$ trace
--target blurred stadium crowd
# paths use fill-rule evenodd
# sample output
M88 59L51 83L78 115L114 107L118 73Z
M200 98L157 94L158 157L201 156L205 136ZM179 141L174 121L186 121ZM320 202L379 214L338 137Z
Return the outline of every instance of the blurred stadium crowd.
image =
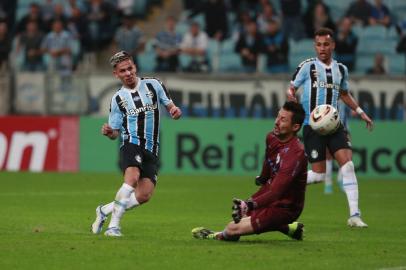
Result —
M98 67L96 58L100 52L111 52L115 50L125 50L131 53L142 72L221 72L225 73L238 72L288 73L295 69L300 62L314 55L312 38L314 30L320 27L329 27L336 31L336 59L347 65L350 71L359 74L386 74L397 75L406 73L406 1L402 0L213 0L200 1L182 0L183 7L177 15L165 12L165 2L170 5L173 0L20 0L18 1L0 1L0 62L2 70L12 70L34 72L50 70L68 74L80 69L95 71ZM161 26L148 28L148 23L155 19L151 11L155 5L163 10L157 15L166 18Z

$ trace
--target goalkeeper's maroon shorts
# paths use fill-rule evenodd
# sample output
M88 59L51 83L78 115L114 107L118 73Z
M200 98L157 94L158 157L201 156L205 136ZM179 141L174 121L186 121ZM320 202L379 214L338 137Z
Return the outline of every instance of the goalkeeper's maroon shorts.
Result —
M297 220L300 215L302 211L300 210L293 210L288 208L272 206L271 207L265 208L255 209L248 214L251 216L251 224L253 228L255 233L258 234L265 232L272 231L279 231L285 226Z

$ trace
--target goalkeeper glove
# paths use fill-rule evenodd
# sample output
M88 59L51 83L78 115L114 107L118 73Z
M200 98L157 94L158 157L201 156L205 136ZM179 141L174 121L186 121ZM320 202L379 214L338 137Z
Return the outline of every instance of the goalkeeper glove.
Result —
M258 186L264 185L268 180L268 178L266 177L260 176L256 176L255 180L255 184Z
M251 200L250 199L246 201L235 198L233 199L232 216L232 217L234 221L236 224L240 222L242 218L246 216L248 211L253 210L254 208L254 202Z

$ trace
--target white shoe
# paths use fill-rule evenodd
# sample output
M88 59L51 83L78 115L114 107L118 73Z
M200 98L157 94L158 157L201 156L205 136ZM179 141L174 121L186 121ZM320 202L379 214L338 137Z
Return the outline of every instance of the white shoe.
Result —
M359 215L354 215L349 218L347 222L348 226L353 227L363 228L367 228L368 226L367 224L362 221Z
M94 222L91 227L91 230L93 234L99 234L102 230L103 225L107 219L107 215L104 214L101 209L102 206L101 205L96 208L96 218Z
M106 235L104 236L117 237L121 237L122 235L121 230L120 232L120 228L116 227L111 227L106 230L104 234Z

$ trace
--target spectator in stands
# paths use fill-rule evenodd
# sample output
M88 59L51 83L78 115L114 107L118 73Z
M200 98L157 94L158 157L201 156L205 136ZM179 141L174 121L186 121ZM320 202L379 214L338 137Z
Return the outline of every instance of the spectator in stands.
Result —
M140 71L143 66L140 66L137 60L137 56L144 50L145 46L145 40L144 35L139 28L135 25L135 19L133 15L126 15L122 17L122 24L117 30L114 37L114 52L121 51L125 51L129 53L132 57L134 62Z
M255 72L257 67L258 58L259 54L264 52L264 43L263 36L259 32L256 25L255 21L249 21L245 26L245 31L240 35L238 40L236 44L235 51L240 54L242 64L246 72Z
M356 55L356 50L358 42L358 38L352 30L352 22L350 18L344 17L339 23L338 30L336 36L336 46L335 50L336 54L336 60L346 65L349 71L353 71L355 67Z
M53 0L45 0L45 2L40 5L40 8L41 16L45 23L46 22L51 22L54 12L54 5Z
M114 35L114 27L112 23L112 18L114 14L114 8L108 2L101 0L89 0L86 2L87 6L86 9L87 19L89 23L89 41L90 41L88 49L90 51L98 51L110 44L110 42Z
M62 75L70 75L72 70L73 61L71 47L72 49L72 36L69 32L64 30L63 26L63 22L59 20L55 20L52 25L52 32L48 33L42 43L41 48L43 52L49 55L50 59L48 70L57 71Z
M369 24L372 25L382 25L388 28L391 24L391 20L389 8L384 4L382 0L375 0L375 5L372 6L371 15L369 19Z
M154 44L156 56L156 71L166 71L173 72L177 70L179 66L179 61L180 43L182 40L182 36L175 31L176 24L176 20L173 16L169 16L166 20L166 30L161 31L156 35Z
M267 4L263 4L263 7L262 12L259 13L256 20L258 27L259 31L263 34L267 33L268 31L268 22L272 20L273 21L280 21L280 20L279 16L275 13L274 7L270 4L269 3Z
M45 25L42 17L40 7L37 3L34 2L30 4L28 14L22 17L22 18L17 24L16 29L16 33L20 33L24 31L28 21L36 21L39 29L44 32L46 31Z
M200 25L196 22L192 22L190 26L189 31L184 35L180 46L181 48L181 53L190 57L191 59L188 65L185 69L185 71L192 72L208 72L208 60L207 55L208 43L209 39L207 33L200 29Z
M0 67L3 71L4 68L8 69L9 65L9 54L11 50L11 45L12 41L11 36L9 33L8 27L6 22L2 21L1 23L0 21Z
M44 33L39 30L38 26L36 21L29 21L27 24L26 29L21 35L17 37L16 42L16 53L23 53L24 57L23 56L22 70L27 71L33 72L38 71L45 71L45 66L43 60L43 54L41 49L41 45L43 41L44 37Z
M346 16L351 18L350 19L354 22L352 23L359 24L365 26L369 25L369 20L371 16L372 9L372 5L366 0L354 0L356 1L352 2L349 8L346 13Z
M73 66L75 70L80 61L83 57L83 49L88 47L89 42L88 25L87 17L83 15L79 7L80 6L72 6L70 12L71 16L69 17L67 25L67 29L71 34L75 40L79 45L78 51L73 51Z
M367 69L366 73L372 75L382 75L387 74L387 70L385 66L385 58L383 54L379 53L376 53L374 57L374 62L373 66L368 69Z
M288 57L289 45L287 40L283 33L280 29L280 25L279 21L275 20L270 20L268 23L268 29L266 34L264 38L265 51L267 58L267 71L271 73L279 73L288 72Z
M135 1L137 0L117 0L117 9L120 16L129 16L134 15L135 9Z
M305 37L304 29L302 20L301 11L302 7L301 5L301 1L295 0L280 0L280 4L283 22L282 20L282 30L284 34L287 38L292 38L295 40L299 40Z
M252 19L248 11L244 10L240 12L239 12L237 16L236 20L233 24L232 35L232 40L236 42L239 38L239 37L245 30L245 25L251 21Z
M399 36L399 41L397 45L396 50L399 53L405 53L405 57L406 55L406 19L404 19L404 20L397 23L396 28L397 31Z
M52 25L55 20L58 20L62 22L64 27L65 28L67 24L67 18L65 15L64 10L64 6L60 3L55 3L53 6L53 12L49 20L44 20L44 21L47 33L48 32L52 29Z
M86 7L83 1L81 0L68 0L67 6L66 4L65 7L64 13L65 15L68 19L75 15L73 15L74 10L80 9L79 10L81 14L85 14L86 10Z
M191 14L188 16L191 18L196 15L200 13L204 14L205 22L205 31L211 39L212 38L219 40L222 40L228 37L228 28L227 9L224 0L209 0L207 1L203 1L193 9Z
M19 1L0 1L0 19L1 21L5 21L7 23L8 29L14 29L15 18L16 14L16 9L18 2Z
M72 7L70 11L71 16L70 14L67 24L67 30L72 34L75 39L79 40L82 45L87 44L88 40L88 22L86 16L83 15L81 9L78 7Z
M318 29L322 27L326 27L332 29L335 33L336 29L336 28L335 24L332 19L329 12L328 6L321 1L316 1L314 5L310 7L309 5L309 10L305 13L307 14L304 18L304 22L306 30L306 34L307 38L313 38L314 36L314 32Z

